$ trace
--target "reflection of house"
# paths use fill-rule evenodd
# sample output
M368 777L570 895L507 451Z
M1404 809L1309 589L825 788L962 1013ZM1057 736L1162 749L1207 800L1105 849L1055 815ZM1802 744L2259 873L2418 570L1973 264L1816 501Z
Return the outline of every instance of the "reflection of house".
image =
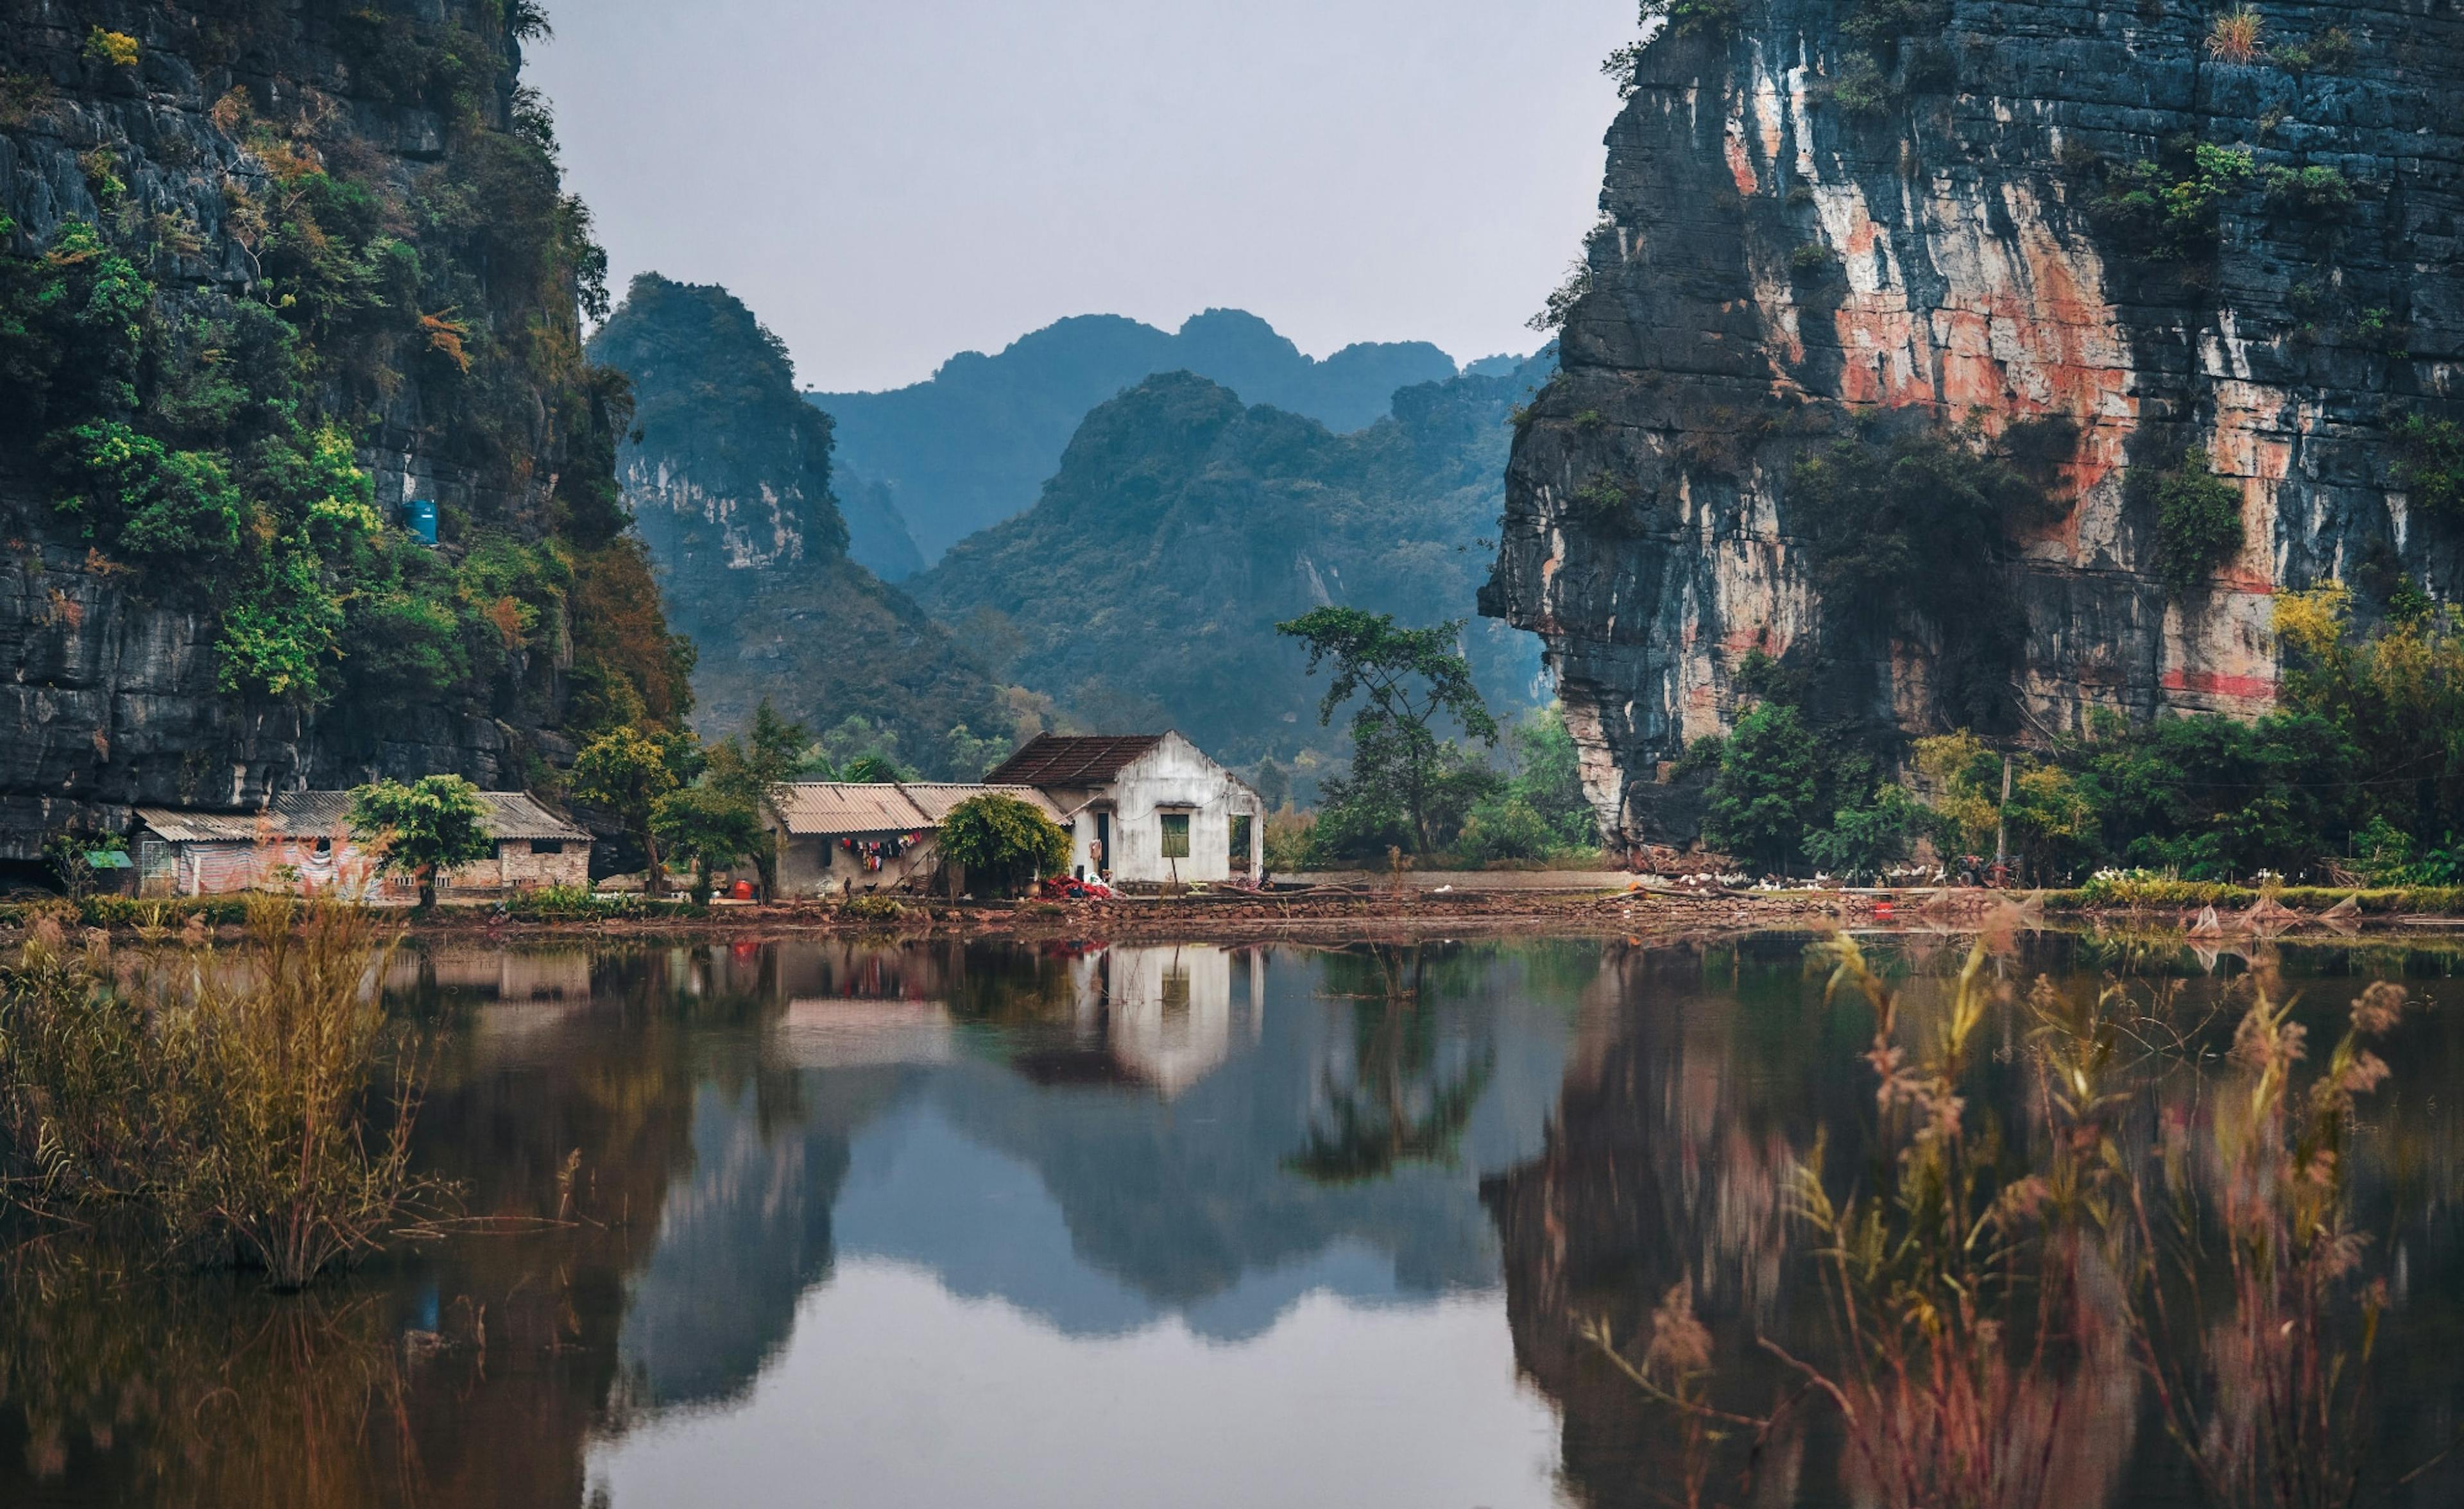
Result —
M1264 971L1253 963L1245 972L1247 988L1237 1011L1234 1003L1232 952L1215 945L1120 946L1072 963L1074 991L1082 1029L1100 1030L1107 1053L1130 1077L1151 1085L1167 1098L1178 1095L1225 1061L1237 1045L1256 1040L1262 1028Z
M1177 733L1160 734L1085 737L1039 735L989 775L989 780L1035 786L1074 820L1072 869L1080 875L1108 875L1124 884L1225 881L1238 871L1254 879L1263 868L1263 801L1252 789Z
M306 791L276 798L266 811L241 814L187 812L141 807L138 869L143 893L191 895L233 892L261 887L363 886L374 900L375 857L348 823L349 793ZM439 889L467 891L587 885L592 840L588 832L555 815L526 793L481 793L483 831L495 841L495 855L439 877ZM416 881L402 876L390 884L401 900L416 892Z
M778 886L782 895L812 895L882 890L929 888L940 865L933 837L952 810L968 798L986 794L1005 795L1038 807L1058 820L1061 813L1031 786L935 783L799 782L772 788L763 825L779 839Z

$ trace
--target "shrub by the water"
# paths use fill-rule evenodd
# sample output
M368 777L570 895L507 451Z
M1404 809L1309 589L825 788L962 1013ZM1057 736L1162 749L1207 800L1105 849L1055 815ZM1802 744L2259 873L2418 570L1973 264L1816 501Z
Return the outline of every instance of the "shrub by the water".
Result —
M247 941L231 953L115 954L97 937L74 946L55 921L38 920L15 958L0 967L0 1170L7 1202L43 1219L125 1223L179 1261L260 1268L277 1287L299 1287L328 1269L377 1250L404 1213L448 1192L411 1170L408 1140L420 1095L417 1047L389 1017L372 984L390 947L367 910L327 901L299 908L282 896L250 898Z

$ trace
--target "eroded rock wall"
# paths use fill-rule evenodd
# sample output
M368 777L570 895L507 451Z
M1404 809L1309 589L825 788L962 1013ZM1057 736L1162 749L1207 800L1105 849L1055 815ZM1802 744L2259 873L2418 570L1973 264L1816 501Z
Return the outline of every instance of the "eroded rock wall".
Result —
M2260 4L2268 56L2234 64L2211 54L2209 8L2160 0L1890 5L1872 0L1744 0L1732 25L1649 42L1609 142L1602 221L1586 247L1590 284L1563 327L1562 377L1535 405L1514 446L1500 558L1482 608L1543 636L1604 822L1633 838L1688 836L1688 805L1666 764L1735 714L1738 672L1753 650L1814 667L1829 692L1877 723L1920 735L1969 722L1937 694L1934 668L1961 624L1904 621L1884 636L1847 637L1814 584L1789 485L1795 463L1881 410L1912 411L1991 437L2025 420L2066 417L2078 437L2056 470L2057 522L2026 531L2007 587L2026 618L2004 733L2034 740L2082 728L2094 710L2258 713L2273 705L2278 676L2270 601L2278 589L2408 574L2443 601L2459 586L2456 524L2409 508L2390 424L2405 413L2453 414L2464 317L2464 14L2449 0ZM2131 243L2100 202L2129 165L2181 154L2192 140L2251 152L2251 174L2220 203L2212 248L2168 257ZM2192 447L2241 492L2244 546L2189 592L2169 593L2153 567L2153 507L2131 474L2176 463ZM2277 168L2334 168L2354 191L2350 204L2321 212L2264 186ZM1872 23L1892 11L1918 18L1897 33ZM1626 501L1603 510L1603 477Z
M263 225L251 231L234 208L283 189L249 122L269 122L390 203L534 190L511 173L473 183L449 142L502 139L515 128L518 21L496 0L126 3L122 0L0 0L0 216L14 222L11 250L39 253L70 221L105 227L116 248L137 248L167 328L252 298L281 308L262 271ZM122 829L135 803L254 808L286 789L452 771L492 788L521 784L531 761L571 757L572 744L559 732L569 625L551 623L514 661L495 696L405 707L314 709L231 694L217 683L213 583L151 577L96 554L54 510L55 484L31 448L0 445L0 860L27 860L61 825ZM560 415L572 398L546 364L480 371L487 392L438 365L421 333L356 341L319 400L334 415L349 415L376 506L388 516L414 496L531 539L554 532L560 476L577 467ZM488 301L438 315L473 334L515 307L546 307L527 333L537 342L577 341L572 288L537 288L539 262L455 253ZM523 418L509 445L473 445L467 415L482 402ZM134 64L105 55L106 33L135 44ZM447 55L465 82L453 86L432 58Z

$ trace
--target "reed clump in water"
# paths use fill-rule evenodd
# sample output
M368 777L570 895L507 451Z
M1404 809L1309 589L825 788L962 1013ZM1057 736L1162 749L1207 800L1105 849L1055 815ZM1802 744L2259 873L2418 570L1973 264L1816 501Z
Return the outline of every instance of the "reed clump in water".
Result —
M331 901L252 898L244 941L234 950L196 949L116 958L97 934L75 947L56 926L38 927L13 961L0 966L0 1177L7 1201L47 1221L136 1229L180 1262L261 1269L276 1287L293 1288L376 1249L402 1214L448 1192L411 1170L408 1140L420 1095L416 1046L388 1019L374 983L390 946L366 909Z
M2370 1366L2387 1289L2368 1276L2370 1245L2352 1226L2350 1186L2359 1105L2388 1073L2369 1045L2397 1025L2407 995L2388 981L2365 990L2324 1062L2309 1064L2304 1031L2269 971L2253 980L2221 1072L2198 1046L2206 1024L2181 1024L2167 992L2146 1000L2119 984L2078 995L2042 981L2015 1003L1993 986L1980 942L1942 1008L1920 1021L1851 938L1819 945L1832 996L1863 998L1877 1023L1863 1061L1876 1078L1875 1141L1865 1177L1843 1190L1824 1177L1821 1138L1794 1179L1795 1213L1808 1230L1830 1324L1809 1361L1763 1339L1797 1386L1767 1415L1726 1412L1704 1378L1628 1364L1597 1323L1583 1333L1694 1427L1683 1448L1688 1506L1710 1502L1707 1424L1760 1450L1808 1399L1827 1399L1840 1421L1841 1476L1860 1503L1992 1509L2109 1501L2128 1464L2145 1405L2209 1502L2243 1509L2324 1509L2357 1502L2371 1470ZM2005 1008L2028 1027L2022 1092L1993 1098L1979 1030ZM1683 1295L1662 1302L1659 1330Z

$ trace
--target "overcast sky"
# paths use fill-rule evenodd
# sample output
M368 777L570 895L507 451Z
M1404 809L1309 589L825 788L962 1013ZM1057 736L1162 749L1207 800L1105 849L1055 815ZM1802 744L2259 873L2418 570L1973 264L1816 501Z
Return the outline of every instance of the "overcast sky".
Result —
M1523 323L1556 283L1593 219L1615 92L1598 60L1636 33L1635 0L568 0L551 6L557 38L532 49L529 77L554 99L570 181L595 209L618 290L638 270L729 286L789 343L803 384L841 391L921 381L954 351L989 350L1067 314L1120 313L1170 328L1207 306L1248 308L1320 357L1353 340L1427 339L1463 360L1537 344Z

